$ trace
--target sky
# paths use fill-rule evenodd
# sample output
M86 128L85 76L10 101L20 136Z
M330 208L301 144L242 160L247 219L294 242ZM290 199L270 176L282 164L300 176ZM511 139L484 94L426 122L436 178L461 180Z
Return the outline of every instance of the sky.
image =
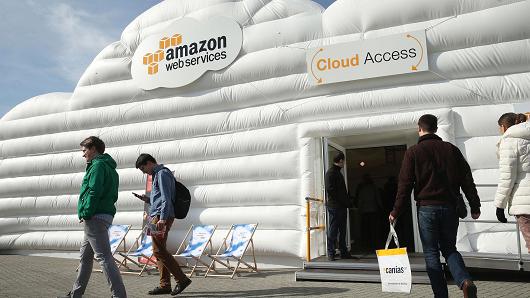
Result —
M0 69L2 73L0 81L0 118L19 103L37 95L53 92L72 92L83 72L99 52L110 43L119 40L123 29L141 13L160 2L159 0L35 0L2 0L0 12ZM314 0L327 8L334 0Z

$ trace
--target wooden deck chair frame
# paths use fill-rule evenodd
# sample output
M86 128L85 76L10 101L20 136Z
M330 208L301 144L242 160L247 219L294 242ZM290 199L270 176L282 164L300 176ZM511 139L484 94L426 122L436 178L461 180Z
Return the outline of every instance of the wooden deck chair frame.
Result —
M254 272L258 273L256 261L254 248L253 239L254 234L258 227L258 223L256 223L252 232L249 240L246 244L240 257L233 256L223 256L219 254L224 246L226 251L229 247L227 241L228 237L232 236L232 232L238 224L233 224L230 228L227 234L223 240L223 244L219 248L215 255L208 255L212 260L209 267L205 274L205 277L210 276L230 277L232 280L236 274L239 276L239 271ZM215 263L219 263L225 267L229 270L231 274L210 274L210 271L214 269ZM243 260L248 249L250 245L254 266ZM238 263L234 267L230 265L230 258L234 259ZM247 268L240 268L241 265L245 265ZM214 270L216 273L218 272Z
M116 265L118 265L122 262L114 256L117 253L120 246L123 246L123 251L127 250L126 249L125 238L130 230L131 229L131 225L111 225L111 227L114 226L122 226L127 227L126 231L119 241L114 250L113 252L112 249L112 245L111 248L111 253ZM102 270L100 269L93 269L93 272L102 272ZM76 273L79 269L80 265L78 265L77 269L76 267ZM110 242L110 238L109 236L109 240ZM95 257L94 260L96 260ZM110 226L109 229L110 231Z
M149 275L151 270L158 270L157 261L154 255L148 256L144 254L136 255L133 257L142 257L146 259L146 263L143 264L131 257L131 252L135 246L133 244L126 253L119 253L123 258L123 259L118 266L119 270L122 266L130 271L123 271L120 273L127 274L136 274L136 272L127 265L127 261L129 261L137 266L141 269L137 276L141 276L145 272ZM136 251L141 245L143 237L152 237L147 235L146 234L146 225L135 241L136 245ZM155 267L153 268L147 268L149 267Z
M209 247L210 255L212 251L212 243L211 239L217 228L217 225L191 225L184 238L173 257L178 258L182 258L186 260L186 264L184 266L179 263L180 267L184 267L192 269L191 270L187 277L191 277L202 264L206 270L210 264L202 260L201 257L206 256L205 252L207 247ZM188 241L188 236L190 236L190 232L193 236L193 231L195 227L200 227L202 226L213 226L213 229L211 233L206 242L206 246L204 250L202 251L200 255L196 256L192 255L188 256L183 256L179 255L185 250L185 244L191 242L191 236ZM192 267L188 262L188 258L194 260L195 262Z

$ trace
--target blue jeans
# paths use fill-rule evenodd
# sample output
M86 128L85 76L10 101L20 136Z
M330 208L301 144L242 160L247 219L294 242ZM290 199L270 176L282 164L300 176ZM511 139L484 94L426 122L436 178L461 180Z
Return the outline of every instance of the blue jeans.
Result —
M335 252L335 242L338 236L339 243L339 247L341 255L347 255L348 253L346 243L347 209L348 208L328 208L328 216L329 226L327 238L327 248L328 256L333 256Z
M462 257L456 249L456 238L459 221L453 206L441 205L419 206L418 217L419 229L424 253L427 270L433 292L435 297L448 297L447 283L444 274L440 260L440 250L447 263L456 283L460 289L465 279L472 280L465 267Z

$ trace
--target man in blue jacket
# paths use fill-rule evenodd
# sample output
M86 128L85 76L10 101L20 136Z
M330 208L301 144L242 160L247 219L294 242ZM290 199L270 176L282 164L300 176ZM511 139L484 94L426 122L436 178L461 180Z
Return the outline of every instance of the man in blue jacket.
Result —
M145 174L152 175L152 185L150 197L143 196L142 200L150 205L148 217L148 222L156 225L156 231L151 231L153 247L153 254L157 259L157 263L160 274L160 285L147 293L150 295L168 294L177 295L190 285L191 281L182 271L178 263L167 250L166 245L168 234L174 220L175 184L175 180L171 171L162 165L157 164L156 160L151 155L143 153L139 156L136 162L136 168L141 170ZM171 290L171 274L175 277L177 284L173 290Z

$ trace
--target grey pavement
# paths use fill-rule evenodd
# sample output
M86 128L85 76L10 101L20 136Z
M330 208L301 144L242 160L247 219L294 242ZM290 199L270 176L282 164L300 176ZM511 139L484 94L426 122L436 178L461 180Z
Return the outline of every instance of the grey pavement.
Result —
M382 297L432 297L430 285L413 285L411 294L382 293L380 284L368 283L334 282L294 282L294 270L273 270L256 273L244 273L232 280L228 278L193 276L193 283L178 297ZM65 294L71 287L75 277L75 269L78 264L77 260L69 259L42 257L10 255L0 255L0 297L52 297ZM530 297L530 280L527 275L490 273L486 274L474 274L479 291L479 297ZM146 295L147 291L158 285L158 275L145 275L141 277L130 275L123 275L128 297L172 297L168 295L152 296ZM94 272L91 278L85 297L111 297L103 273ZM450 297L462 297L462 293L452 284L449 288Z

